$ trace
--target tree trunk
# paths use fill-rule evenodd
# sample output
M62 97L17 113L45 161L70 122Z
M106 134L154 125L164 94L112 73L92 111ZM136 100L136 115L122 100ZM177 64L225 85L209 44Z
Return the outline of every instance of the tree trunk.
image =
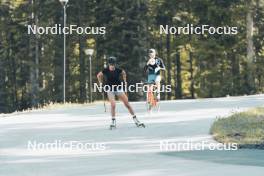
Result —
M249 4L248 2L248 7L246 19L247 37L247 66L248 70L247 74L247 81L246 79L248 86L249 84L249 92L247 93L252 93L254 90L255 85L254 76L254 65L253 63L255 58L255 54L253 40L253 24L254 26L253 20L253 16L254 12L253 7L252 0L250 0Z
M18 107L18 103L17 90L17 85L16 72L17 68L16 63L14 57L12 53L12 48L11 48L13 43L14 43L13 39L13 35L9 32L7 32L8 34L9 46L7 52L7 59L9 62L10 69L11 73L10 74L11 82L12 98L12 110L14 109L15 111Z
M192 51L189 51L189 56L190 70L190 79L191 83L190 86L191 98L194 99L195 98L194 91L194 85L193 70L193 55Z
M239 61L236 57L234 53L232 53L230 54L231 62L232 78L232 95L238 95L240 91L239 88L240 90L240 74Z
M248 62L253 62L254 60L255 54L254 50L253 37L253 11L252 7L253 8L251 3L250 3L248 8L246 20L247 24L246 22L247 32L247 58Z
M1 72L0 77L0 98L1 96L0 101L0 113L4 113L7 112L7 108L8 104L6 101L7 92L6 87L5 76L6 78L6 71L4 67L5 63L5 58L0 58L0 68Z
M33 107L37 106L38 102L39 82L38 84L39 78L39 43L38 39L39 37L37 33L34 38L34 58L33 65L31 68L31 77L30 75L31 81L31 102ZM33 11L32 12L32 17L35 25L38 26L38 20L37 9L36 9L38 5L36 0L32 0Z
M181 71L181 67L180 54L181 53L177 52L176 57L176 85L175 94L177 99L181 99L182 97L182 84Z
M83 103L85 102L86 98L86 84L85 65L86 65L85 62L84 48L85 48L84 40L82 35L78 35L79 49L79 58L80 74L79 78L80 86L80 102ZM81 10L83 8L79 7L78 14L78 26L82 26L82 18L81 20L82 15Z
M159 50L159 53L158 53L161 58L163 59L164 63L166 63L165 60L166 62L166 58L164 58L165 53L164 55L163 50L163 36L164 35L160 34L159 41L159 48L158 46ZM163 74L164 78L163 79L165 82L165 84L169 84L167 82L167 75L169 74ZM168 94L169 93L165 92L164 97L165 100L169 99L168 98ZM165 71L168 72L168 69ZM161 96L163 95L162 93ZM165 66L166 68L166 65Z
M83 103L85 102L86 98L86 82L85 67L86 69L85 64L86 66L85 61L85 56L83 52L84 52L84 47L83 40L81 36L79 36L79 59L80 71L80 75L79 79L80 83L80 102Z
M54 64L53 73L54 77L53 84L54 90L53 88L53 93L52 100L55 102L62 102L63 100L63 35L58 36L54 37L54 45L56 48L54 51L53 66ZM54 20L56 24L58 24L62 22L61 17L62 17L61 13L57 13Z
M195 92L194 88L194 84L193 71L193 60L192 45L192 35L189 35L188 39L189 41L190 46L189 49L189 61L190 71L189 69L190 73L190 83L191 81L190 87L189 89L191 94L191 98L194 99L195 97L194 90ZM190 6L189 4L188 9L188 13L191 14L192 14L191 4ZM191 1L193 0L189 0L188 3L190 4L192 3ZM190 19L189 23L192 23Z
M171 61L170 57L171 53L171 42L170 38L171 39L169 34L167 35L166 36L166 48L167 54L166 52L167 56L167 67L166 65L167 69L167 85L171 85L171 71L170 73L171 69ZM168 92L168 98L170 101L171 97L171 92Z

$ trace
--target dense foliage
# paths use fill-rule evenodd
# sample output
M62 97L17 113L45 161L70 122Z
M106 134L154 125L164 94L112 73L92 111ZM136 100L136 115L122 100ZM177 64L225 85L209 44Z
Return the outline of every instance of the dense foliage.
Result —
M95 53L92 59L92 80L96 83L96 73L102 69L107 56L114 55L118 57L118 64L127 71L129 84L146 80L143 69L147 56L146 52L148 48L156 48L160 57L164 60L167 70L164 74L163 84L172 84L172 93L161 94L163 99L172 99L210 97L217 97L229 95L238 95L259 93L263 91L264 83L264 0L130 0L123 1L117 0L70 0L67 9L67 24L75 24L79 26L106 26L106 35L67 35L66 92L67 102L86 102L89 98L89 61L84 51L87 48L95 48ZM50 102L62 102L63 62L63 35L27 35L27 25L50 26L57 24L63 24L63 10L59 0L0 0L0 112L10 112L44 104ZM198 25L207 24L213 26L238 26L238 35L172 35L160 34L158 25L167 25L174 26L184 26L188 24ZM143 98L140 94L130 93L128 97L132 100L139 100ZM102 99L102 95L94 93L93 97L98 100Z

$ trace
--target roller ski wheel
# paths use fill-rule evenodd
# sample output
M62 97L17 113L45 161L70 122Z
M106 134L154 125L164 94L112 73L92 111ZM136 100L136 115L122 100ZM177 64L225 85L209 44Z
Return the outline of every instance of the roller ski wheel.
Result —
M145 127L144 123L142 123L138 120L136 116L134 116L133 119L137 127L141 127L145 128Z
M143 123L136 123L136 126L139 128L145 128L145 124Z
M110 125L110 129L109 127L110 130L116 129L116 126L114 125Z
M116 129L116 120L114 119L112 119L112 122L110 126L110 130Z

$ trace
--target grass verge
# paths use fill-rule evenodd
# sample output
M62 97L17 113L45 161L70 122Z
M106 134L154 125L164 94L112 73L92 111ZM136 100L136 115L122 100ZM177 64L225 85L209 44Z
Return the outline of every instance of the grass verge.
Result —
M56 103L50 102L43 105L39 105L39 106L26 109L21 111L16 111L11 113L5 114L1 114L0 112L0 118L3 117L8 117L13 116L19 114L34 112L38 112L41 111L57 109L64 108L84 107L86 107L97 104L103 103L103 101L95 101L92 103L74 103L66 102L65 104L63 103Z
M237 143L239 148L251 148L264 149L264 107L259 107L257 108L251 109L247 111L243 112L236 113L226 118L218 118L213 124L210 131L213 136L218 142L225 143Z

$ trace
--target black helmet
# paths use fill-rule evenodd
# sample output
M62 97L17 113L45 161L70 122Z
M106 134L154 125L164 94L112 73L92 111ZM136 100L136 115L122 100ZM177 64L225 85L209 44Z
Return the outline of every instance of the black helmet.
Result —
M116 57L112 56L111 55L108 59L108 64L115 65L116 63L116 59L117 61Z

